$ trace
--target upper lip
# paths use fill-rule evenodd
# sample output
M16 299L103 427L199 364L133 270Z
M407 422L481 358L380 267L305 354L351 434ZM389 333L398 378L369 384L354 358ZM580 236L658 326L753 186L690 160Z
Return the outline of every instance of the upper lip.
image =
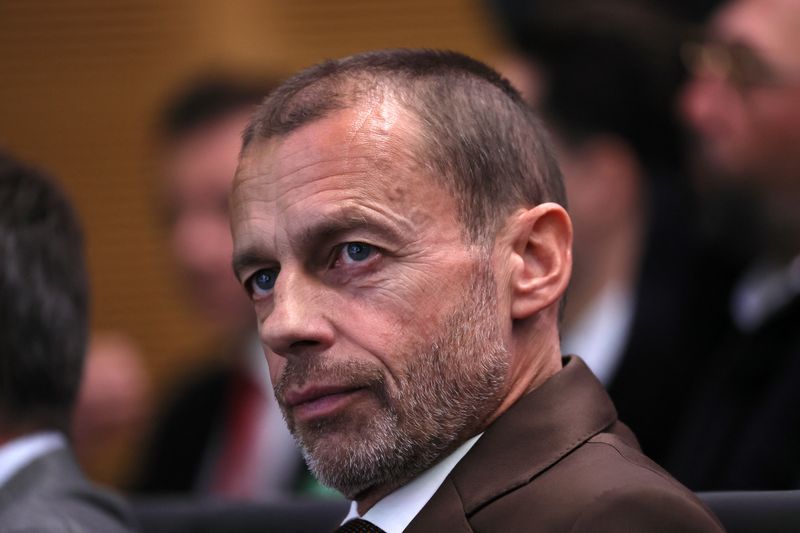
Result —
M301 404L311 402L323 397L335 394L339 394L349 392L361 388L356 385L311 385L301 388L294 388L287 391L284 396L284 401L288 407L294 407Z

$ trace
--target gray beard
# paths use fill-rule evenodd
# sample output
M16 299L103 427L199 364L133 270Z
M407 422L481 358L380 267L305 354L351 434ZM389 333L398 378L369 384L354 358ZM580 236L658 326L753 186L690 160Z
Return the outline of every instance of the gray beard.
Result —
M491 270L484 266L478 268L479 274L465 297L442 322L438 336L427 347L411 346L397 353L399 357L411 358L398 381L397 393L391 398L381 373L368 363L330 363L314 358L303 359L290 368L291 360L275 389L278 396L291 383L302 382L314 375L336 376L340 382L369 383L370 392L379 400L380 409L368 419L355 420L348 411L315 424L297 426L285 406L281 405L290 430L298 442L311 471L322 483L338 490L351 499L374 487L390 490L403 485L434 464L470 437L483 429L486 419L493 414L502 400L510 359L497 325L497 307Z

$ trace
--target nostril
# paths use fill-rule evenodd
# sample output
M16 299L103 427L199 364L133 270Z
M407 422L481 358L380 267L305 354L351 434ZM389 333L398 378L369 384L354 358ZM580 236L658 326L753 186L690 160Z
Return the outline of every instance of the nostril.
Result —
M305 348L309 348L314 347L320 344L318 341L310 340L299 340L291 343L291 348L296 348L294 349L301 348L299 349Z

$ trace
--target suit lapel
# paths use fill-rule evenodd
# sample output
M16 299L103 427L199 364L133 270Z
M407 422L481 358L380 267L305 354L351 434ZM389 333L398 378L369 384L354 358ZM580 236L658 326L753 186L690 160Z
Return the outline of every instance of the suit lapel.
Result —
M431 499L404 531L404 533L428 533L432 532L445 533L464 533L473 532L467 520L461 498L451 480L448 476Z
M472 531L467 518L484 505L504 494L527 483L595 435L615 424L617 416L613 405L599 382L579 358L572 357L565 360L565 367L541 386L521 399L491 425L470 451L456 466L428 503L409 526L408 532L450 531L457 532Z
M490 501L528 482L598 433L611 426L617 418L615 409L600 383L579 358L567 358L561 371L521 399L491 425L473 448L456 467L451 474L456 489L463 499L464 509L468 516Z

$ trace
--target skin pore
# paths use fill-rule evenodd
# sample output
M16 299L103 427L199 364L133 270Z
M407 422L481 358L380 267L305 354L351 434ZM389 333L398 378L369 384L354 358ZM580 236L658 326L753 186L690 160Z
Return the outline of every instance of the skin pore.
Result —
M561 367L555 321L557 302L569 276L571 228L563 209L551 203L516 211L506 222L491 247L467 242L454 197L411 156L415 123L395 102L382 101L339 111L284 136L252 143L242 155L232 197L235 273L252 298L278 401L316 476L356 501L361 513L481 431L525 393L543 382Z

